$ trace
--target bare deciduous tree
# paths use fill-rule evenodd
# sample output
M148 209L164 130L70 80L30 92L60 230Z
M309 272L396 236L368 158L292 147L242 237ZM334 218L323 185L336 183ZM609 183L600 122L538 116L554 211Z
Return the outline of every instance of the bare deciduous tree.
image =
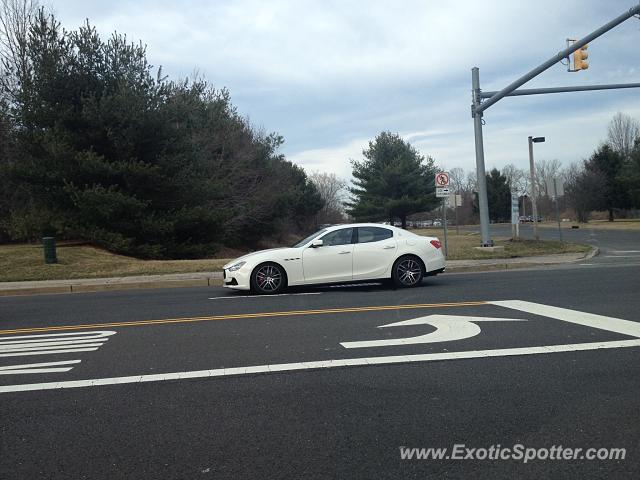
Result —
M541 160L536 162L535 167L536 185L538 196L549 196L550 192L548 190L548 183L554 178L559 178L562 167L562 165L560 161L556 159L551 160Z
M347 183L333 173L313 172L308 176L315 186L324 202L324 206L317 215L317 224L330 223L338 223L344 219L344 213L343 202L345 198Z
M28 33L31 19L39 7L38 0L0 0L0 98L10 102L14 100L18 86L18 79L26 70L28 66L26 50Z
M477 187L477 175L475 170L468 172L465 182L464 190L468 192L472 192L476 191Z
M450 186L454 192L459 193L464 189L465 179L465 173L463 169L459 167L454 167L449 172Z
M528 174L523 170L516 167L512 164L507 164L502 170L502 174L507 178L507 182L509 183L511 191L520 195L527 193L527 188L529 184L528 178Z
M611 121L608 128L608 144L625 159L628 159L633 149L635 140L640 138L640 123L628 115L618 112Z

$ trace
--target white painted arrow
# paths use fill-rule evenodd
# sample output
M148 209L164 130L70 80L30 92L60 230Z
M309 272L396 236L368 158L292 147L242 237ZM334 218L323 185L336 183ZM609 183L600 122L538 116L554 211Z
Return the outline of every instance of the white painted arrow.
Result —
M430 325L436 328L436 331L419 336L393 339L381 340L346 342L340 344L346 348L355 348L389 346L442 342L460 340L472 337L478 335L481 331L480 327L474 322L527 321L522 319L466 316L438 315L431 315L380 326L377 328L382 328L400 326L423 325Z

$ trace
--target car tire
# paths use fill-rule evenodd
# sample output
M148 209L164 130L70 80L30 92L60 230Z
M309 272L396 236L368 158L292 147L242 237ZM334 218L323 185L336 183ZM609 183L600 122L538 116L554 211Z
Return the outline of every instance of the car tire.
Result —
M268 295L281 293L286 287L287 280L285 271L280 265L270 262L269 262L258 265L253 271L251 277L251 290L257 294Z
M424 277L424 268L422 262L418 257L411 255L407 255L397 259L393 266L392 273L392 280L395 285L400 288L410 288L419 285Z

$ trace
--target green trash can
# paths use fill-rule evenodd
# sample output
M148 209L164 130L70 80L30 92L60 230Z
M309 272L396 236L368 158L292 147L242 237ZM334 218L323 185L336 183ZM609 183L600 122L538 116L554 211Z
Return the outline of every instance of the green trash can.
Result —
M57 263L57 259L55 239L54 237L44 237L42 238L44 250L44 259L46 264L52 264Z

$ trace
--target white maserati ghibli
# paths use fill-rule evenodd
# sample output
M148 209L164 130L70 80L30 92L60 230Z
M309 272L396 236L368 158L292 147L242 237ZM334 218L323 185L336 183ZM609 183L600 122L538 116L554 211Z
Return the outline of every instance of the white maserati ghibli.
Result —
M350 224L332 226L318 231L288 248L277 248L254 252L231 261L223 267L224 286L232 289L251 290L258 294L274 294L282 292L287 286L291 286L357 282L384 279L392 280L398 287L412 287L418 285L424 277L444 272L445 261L438 238L415 235L408 231L391 226L376 224Z

